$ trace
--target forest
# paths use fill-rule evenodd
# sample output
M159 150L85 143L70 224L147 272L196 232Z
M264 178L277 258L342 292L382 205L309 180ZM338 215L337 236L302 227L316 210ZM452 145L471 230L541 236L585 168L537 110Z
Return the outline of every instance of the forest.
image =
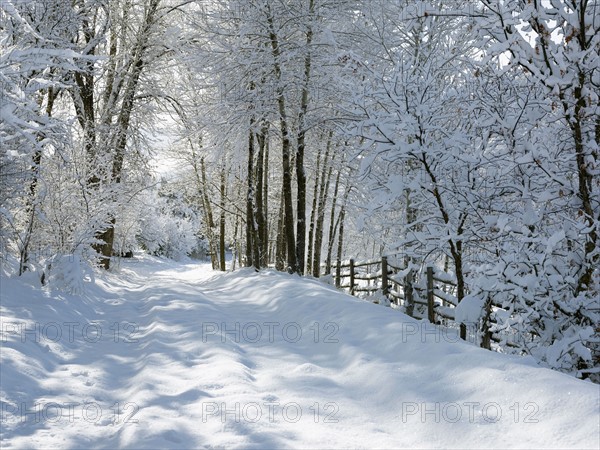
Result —
M268 268L314 278L330 275L339 260L391 257L418 277L430 265L443 270L454 283L457 302L467 299L494 318L494 328L521 336L517 344L499 346L498 351L532 356L542 365L583 378L600 381L600 0L2 0L0 10L0 232L1 272L12 277L35 273L40 285L66 289L95 273L118 270L120 261L138 251L174 259L210 258L214 270L227 271L241 267Z

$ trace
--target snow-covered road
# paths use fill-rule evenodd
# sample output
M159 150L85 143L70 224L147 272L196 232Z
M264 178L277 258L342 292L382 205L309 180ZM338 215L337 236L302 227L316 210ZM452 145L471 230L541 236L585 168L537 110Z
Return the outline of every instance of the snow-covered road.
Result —
M319 282L269 271L258 273L248 270L224 274L213 273L206 265L180 264L148 257L123 263L121 273L101 275L82 297L41 290L20 280L1 278L2 349L0 362L1 448L383 448L600 448L599 386L535 366L532 361L488 352L458 340L455 335L414 320L395 311L346 296Z

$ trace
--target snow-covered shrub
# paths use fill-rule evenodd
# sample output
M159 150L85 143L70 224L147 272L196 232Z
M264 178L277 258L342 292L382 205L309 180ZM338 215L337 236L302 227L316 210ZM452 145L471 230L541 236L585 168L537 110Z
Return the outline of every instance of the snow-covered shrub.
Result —
M543 237L537 232L529 231L529 239L522 239L522 230L519 230L518 240L509 231L504 239L505 250L496 264L490 264L479 267L481 276L473 281L473 287L480 297L491 298L494 306L492 314L492 331L506 339L500 345L503 351L530 355L547 367L582 377L591 376L600 366L596 348L600 341L597 327L600 322L600 298L597 290L593 287L577 294L576 271L577 265L569 262L572 255L567 250L571 244L562 232Z
M80 295L84 293L86 283L95 283L94 271L88 262L84 260L77 254L69 255L56 255L43 261L42 283L53 289L60 290L75 295Z

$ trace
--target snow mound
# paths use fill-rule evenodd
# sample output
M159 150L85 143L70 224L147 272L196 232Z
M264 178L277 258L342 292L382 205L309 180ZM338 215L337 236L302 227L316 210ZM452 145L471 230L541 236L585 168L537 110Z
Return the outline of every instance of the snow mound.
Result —
M468 324L469 323L477 323L481 317L482 313L485 309L484 305L486 301L482 298L474 295L466 295L455 309L455 322Z

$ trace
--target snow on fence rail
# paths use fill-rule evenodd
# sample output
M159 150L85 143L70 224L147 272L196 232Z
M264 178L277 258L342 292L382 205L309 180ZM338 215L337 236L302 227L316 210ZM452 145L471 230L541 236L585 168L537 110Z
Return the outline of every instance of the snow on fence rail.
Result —
M461 339L467 339L467 325L456 321L456 309L459 303L456 293L457 284L452 274L428 266L423 273L390 262L387 255L380 258L363 261L350 260L338 261L335 267L335 286L340 289L347 290L350 294L403 309L406 314L417 319L427 318L430 323L459 328ZM491 308L497 306L488 301L485 306L484 317L474 334L480 336L480 346L491 350L491 342L501 342L502 338L490 332L491 324Z

